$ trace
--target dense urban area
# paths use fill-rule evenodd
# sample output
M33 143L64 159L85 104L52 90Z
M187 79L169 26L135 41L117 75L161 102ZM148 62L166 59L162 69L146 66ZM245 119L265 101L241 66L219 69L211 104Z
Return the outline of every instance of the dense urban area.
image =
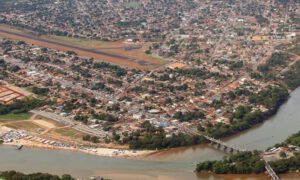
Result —
M259 124L275 114L283 103L289 98L290 93L300 85L300 0L240 0L208 1L186 0L22 0L0 0L0 142L14 145L23 144L37 147L74 149L88 153L109 156L131 157L155 152L156 150L205 143L233 135ZM285 142L263 152L241 151L221 161L210 161L202 162L197 165L197 172L207 171L218 173L261 173L266 171L266 162L277 174L299 169L299 149L298 134L292 136ZM73 179L69 176L56 179ZM10 171L1 176L9 176ZM66 45L70 49L61 49Z

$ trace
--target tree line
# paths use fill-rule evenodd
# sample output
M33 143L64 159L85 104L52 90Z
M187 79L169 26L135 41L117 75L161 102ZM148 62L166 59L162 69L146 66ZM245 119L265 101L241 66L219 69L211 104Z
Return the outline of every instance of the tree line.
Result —
M235 109L231 116L231 125L227 125L222 123L218 123L217 125L213 126L209 123L207 126L205 133L213 137L218 138L229 136L236 133L250 128L257 124L262 122L268 118L276 113L281 105L288 99L289 95L288 91L285 87L279 86L271 86L264 90L261 91L256 94L251 94L248 101L255 105L262 105L269 109L267 111L255 110L250 106L240 106Z
M40 173L26 174L28 175L19 172L13 171L3 171L5 172L0 172L0 179L9 180L76 180L71 176L66 174L61 176L61 177L59 176L46 173Z
M170 135L167 135L163 128L159 127L156 127L149 122L148 120L141 124L142 130L138 130L130 134L125 136L123 139L123 143L128 143L131 150L132 149L148 149L152 150L155 149L172 148L182 146L187 146L204 143L206 141L204 137L202 136L193 136L181 133L176 134L174 133Z
M26 113L35 108L43 106L52 103L49 101L45 101L33 98L24 98L26 99L18 100L17 100L11 104L3 105L5 104L0 104L0 115L8 114L11 113L15 114Z
M220 161L205 161L198 164L197 163L196 172L200 173L201 172L213 172L217 174L246 174L257 173L261 173L265 171L265 164L263 160L261 160L258 150L254 152L240 152L236 154L232 155L225 159Z

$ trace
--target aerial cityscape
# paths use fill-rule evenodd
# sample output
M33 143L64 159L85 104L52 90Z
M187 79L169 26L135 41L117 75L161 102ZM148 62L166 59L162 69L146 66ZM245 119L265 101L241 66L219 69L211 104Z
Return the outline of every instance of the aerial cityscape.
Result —
M91 0L0 0L0 156L0 180L36 179L55 180L88 179L145 180L211 180L252 179L259 180L300 179L300 88L300 0L294 0Z

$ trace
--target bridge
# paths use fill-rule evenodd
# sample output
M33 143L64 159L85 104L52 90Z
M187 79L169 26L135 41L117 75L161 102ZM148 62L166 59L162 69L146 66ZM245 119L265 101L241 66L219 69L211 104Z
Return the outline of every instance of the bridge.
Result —
M188 134L192 135L196 135L203 136L205 139L213 144L215 144L219 147L224 147L224 150L228 150L227 149L231 152L235 151L236 152L243 152L247 150L243 149L242 149L236 146L234 146L230 144L228 144L222 141L206 135L201 134L197 129L193 129L181 128L182 131Z
M228 144L222 141L206 135L201 134L197 129L194 129L180 128L182 131L188 134L193 135L197 135L202 136L207 140L210 142L218 145L218 147L223 146L225 150L226 149L229 149L231 153L232 152L234 151L239 152L244 152L247 150L245 149L239 148L239 147ZM266 160L264 160L265 162L265 168L267 172L272 179L273 180L280 180L279 176L278 176Z
M279 176L278 176L266 160L265 163L265 169L266 169L268 174L271 176L272 180L280 180Z
M204 135L201 135L204 137L209 141L218 145L219 146L221 146L225 148L223 149L228 149L232 152L234 151L239 152L243 152L247 150L243 149L242 149L238 147L234 146L230 144L228 144L220 140Z

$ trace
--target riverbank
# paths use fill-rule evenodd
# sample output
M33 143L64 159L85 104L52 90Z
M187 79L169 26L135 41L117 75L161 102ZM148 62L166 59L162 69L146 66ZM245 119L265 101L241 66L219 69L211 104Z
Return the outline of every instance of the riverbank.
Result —
M0 135L6 137L4 140L3 144L5 145L14 146L22 145L26 147L34 148L38 148L50 150L62 150L75 151L79 152L93 155L109 157L128 158L136 158L145 156L153 153L156 151L144 150L133 150L116 148L92 147L76 145L70 145L66 143L60 142L56 142L27 134L29 132L20 131L6 127L1 127L0 125Z
M135 173L139 173L145 176L151 180L157 180L161 177L171 177L172 180L180 180L184 179L195 180L249 180L262 180L269 179L266 174L254 175L233 175L195 174L193 170L199 161L212 160L221 160L226 154L208 145L203 144L189 147L184 147L161 151L152 155L144 157L140 161L140 158L115 158L100 156L96 156L76 151L54 150L47 150L43 148L25 148L21 151L17 151L11 146L0 145L0 152L1 156L0 163L0 169L5 170L15 169L15 170L27 173L38 172L47 172L60 175L67 173L75 177L82 178L99 175L116 180L133 180L132 176L126 179L127 175L135 175ZM274 144L282 142L291 134L299 131L300 123L299 119L300 115L299 107L300 105L300 87L293 92L288 100L279 110L276 115L264 122L254 127L235 136L223 140L227 143L250 150L258 149L263 150L273 146ZM296 173L280 174L281 180L299 180L300 174Z
M222 160L216 161L203 161L198 163L195 171L199 174L204 173L211 173L223 175L224 174L234 174L238 175L243 174L249 175L254 174L260 174L268 172L268 174L272 175L272 178L278 176L278 174L293 173L299 173L300 169L300 154L299 156L300 148L300 130L299 132L291 135L283 142L279 144L274 145L274 147L268 149L262 152L256 150L254 151L239 152L235 154L231 154Z
M86 147L86 148L66 147L57 147L38 143L21 139L17 141L8 143L3 143L3 145L16 146L21 144L22 145L26 147L33 148L38 148L48 150L60 150L75 151L87 154L100 156L105 157L124 158L140 158L154 153L155 151L142 150L138 151L130 150L119 149L101 148L90 148Z

